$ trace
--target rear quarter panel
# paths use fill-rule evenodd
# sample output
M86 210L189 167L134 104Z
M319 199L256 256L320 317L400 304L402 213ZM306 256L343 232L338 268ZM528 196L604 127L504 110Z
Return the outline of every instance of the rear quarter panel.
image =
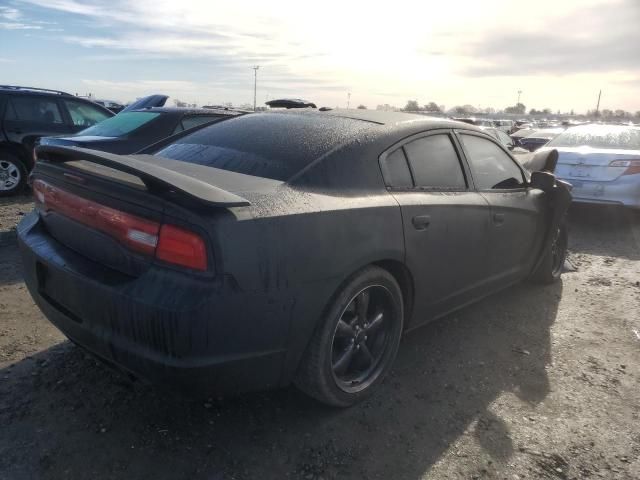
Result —
M400 210L395 200L384 190L368 195L346 197L341 195L303 191L284 186L274 194L258 197L247 196L254 206L247 208L236 208L216 224L215 233L221 258L220 266L227 280L233 283L238 290L263 303L264 312L270 319L265 327L287 332L280 346L286 348L288 360L285 364L285 380L292 374L310 338L331 298L351 275L370 263L386 259L404 261L404 242ZM259 320L246 318L247 328Z

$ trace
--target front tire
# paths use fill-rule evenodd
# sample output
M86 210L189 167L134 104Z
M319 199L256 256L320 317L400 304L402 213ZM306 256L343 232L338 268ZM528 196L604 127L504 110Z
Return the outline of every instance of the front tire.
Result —
M568 240L568 235L567 226L564 221L559 227L555 234L551 248L547 252L537 269L532 276L532 281L543 284L550 284L559 280L563 269L567 254Z
M307 394L328 405L342 407L351 406L368 396L382 380L395 359L403 329L403 307L402 292L395 278L387 271L378 267L371 266L354 275L333 299L312 339L303 359L295 381L296 385Z
M0 151L0 197L4 197L14 195L20 193L25 187L27 180L27 171L22 161L15 154L5 151Z

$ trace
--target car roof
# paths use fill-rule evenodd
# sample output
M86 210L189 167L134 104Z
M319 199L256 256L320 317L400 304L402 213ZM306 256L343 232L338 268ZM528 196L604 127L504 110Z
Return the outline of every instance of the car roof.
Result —
M365 156L377 156L384 150L405 138L428 130L450 128L482 132L478 127L446 119L399 112L352 110L341 110L321 111L313 109L290 109L286 110L272 110L236 116L226 121L207 126L176 141L176 143L198 143L220 147L229 151L241 151L256 158L260 157L282 163L289 170L296 171L311 161L327 155L341 155L338 151L349 145Z
M178 107L152 107L150 108L146 108L131 110L134 112L151 112L162 113L185 114L193 114L226 115L234 116L244 113L239 111L223 109L200 108Z
M5 93L16 93L30 95L60 96L79 98L66 92L55 90L40 88L36 87L32 87L9 85L0 85L0 94Z
M358 120L393 128L399 130L413 130L417 128L427 129L446 128L458 128L471 129L481 131L476 127L466 123L440 117L435 117L412 113L358 109L337 109L321 112L314 110L289 110L281 113L284 114L314 114Z

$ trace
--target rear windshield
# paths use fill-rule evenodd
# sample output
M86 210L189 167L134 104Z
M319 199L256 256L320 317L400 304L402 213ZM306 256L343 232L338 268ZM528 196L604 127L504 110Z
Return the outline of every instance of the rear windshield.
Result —
M547 146L554 147L573 147L588 146L594 148L619 149L632 150L640 150L640 128L612 125L589 125L570 128L548 143Z
M158 117L161 113L153 112L124 112L103 121L78 133L78 135L91 136L118 137L127 134Z
M158 156L276 180L286 181L313 161L337 146L344 143L371 127L370 123L352 119L326 115L320 112L308 113L258 113L239 116L204 128L184 137L154 154Z

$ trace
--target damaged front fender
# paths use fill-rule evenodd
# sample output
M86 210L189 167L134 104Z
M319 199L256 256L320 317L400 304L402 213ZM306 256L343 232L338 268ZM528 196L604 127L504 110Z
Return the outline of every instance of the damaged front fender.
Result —
M567 182L557 179L554 174L548 171L533 171L530 185L534 188L539 188L545 191L547 199L547 215L548 221L543 241L541 245L541 250L535 263L532 272L536 271L545 257L549 252L552 247L555 236L565 219L572 200L571 190L572 186Z

